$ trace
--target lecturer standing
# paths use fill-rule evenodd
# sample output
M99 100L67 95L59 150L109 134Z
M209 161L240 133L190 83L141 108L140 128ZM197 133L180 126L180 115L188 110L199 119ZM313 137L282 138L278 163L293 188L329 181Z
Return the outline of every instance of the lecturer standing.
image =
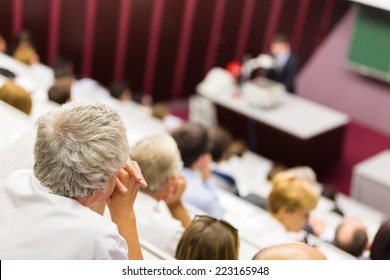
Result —
M270 70L266 71L265 76L270 79L281 83L285 85L287 91L291 93L295 93L295 77L298 71L298 60L296 56L291 52L291 48L289 40L284 34L278 34L273 37L271 44L271 54L275 60L275 68Z

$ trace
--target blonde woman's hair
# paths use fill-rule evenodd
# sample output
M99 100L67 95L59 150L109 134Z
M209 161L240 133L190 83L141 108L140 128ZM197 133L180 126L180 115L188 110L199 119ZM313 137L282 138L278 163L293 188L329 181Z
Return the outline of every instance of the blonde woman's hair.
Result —
M313 186L306 181L286 171L287 172L280 172L275 175L272 180L272 188L271 192L268 197L267 202L267 206L269 211L274 214L278 212L281 208L285 207L288 212L293 212L298 209L302 208L308 210L313 210L317 205L319 197L318 193L314 190Z
M174 139L168 134L157 135L151 136L140 141L136 145L131 151L131 158L136 161L137 161L141 169L145 179L149 187L141 191L153 193L160 189L164 184L168 177L172 175L181 168L181 159L178 147Z
M74 198L90 197L94 192L107 188L110 180L121 168L125 163L128 157L129 151L125 127L117 112L105 105L99 104L88 104L68 103L40 118L37 123L37 132L34 150L35 159L34 174L40 182L50 188L54 194Z
M13 82L11 80L7 80L4 85L0 88L0 100L1 100L16 108L25 113L28 115L31 113L32 105L32 99L30 93L29 93L21 87L17 85Z

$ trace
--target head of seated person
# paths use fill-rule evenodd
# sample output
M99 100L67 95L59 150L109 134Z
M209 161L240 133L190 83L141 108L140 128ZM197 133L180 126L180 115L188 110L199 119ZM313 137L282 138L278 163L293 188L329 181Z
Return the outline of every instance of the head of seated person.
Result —
M209 141L207 131L202 125L190 123L184 123L184 124L172 132L172 136L175 140L179 148L184 167L189 168L195 170L199 170L209 164L211 157L208 152L209 146Z
M60 56L58 57L57 57L55 62L53 66L55 78L69 77L73 77L74 75L74 65L73 61L61 56Z
M176 186L175 181L178 180L182 166L180 155L177 145L173 138L167 134L161 134L148 137L140 141L136 145L131 151L131 158L138 162L148 186L148 187L141 191L151 196L157 200L165 200L172 195L173 189Z
M361 220L357 218L345 218L337 227L335 232L335 236L333 242L335 246L343 250L356 257L360 257L367 248L368 250L368 239L367 228Z
M121 101L125 101L132 100L133 94L129 86L126 82L122 81L116 81L112 83L111 83L109 87L109 90L110 94L112 97Z
M229 145L229 146L226 152L226 158L229 159L232 157L242 157L247 150L248 152L248 146L246 142L244 140L240 139L234 139Z
M319 195L314 189L313 186L306 181L288 172L280 172L273 177L272 182L272 189L267 199L267 208L275 219L284 225L287 231L297 232L303 229L308 222L311 210L315 209L318 203Z
M233 139L231 134L225 129L219 126L212 126L207 129L210 146L209 150L211 155L214 162L220 162L228 159L228 155L227 154L229 146L232 143Z
M152 106L152 116L162 121L166 118L165 117L169 115L170 114L170 110L168 106L162 103L157 103Z
M0 100L1 100L7 103L23 112L28 115L31 113L32 105L32 99L30 93L29 93L21 87L17 85L12 81L10 80L6 80L3 84L2 86L0 83Z
M7 44L5 39L0 33L0 53L4 53L5 52L7 48Z
M42 184L50 188L53 194L75 199L85 206L90 207L97 203L108 200L116 185L116 176L128 159L129 151L125 127L117 112L102 104L94 104L68 103L39 118L37 125L37 132L34 150L35 163L34 168L34 175Z
M253 257L253 260L326 260L325 255L317 249L303 243L288 243L284 244L281 244L268 247L261 250Z
M239 239L237 230L227 222L206 216L196 216L194 220L188 228L184 232L177 248L175 258L181 260L237 260L239 251Z
M62 77L56 79L54 84L49 88L48 92L48 96L49 100L50 100L57 103L61 105L71 100L71 89L73 78L69 77Z
M24 63L28 65L31 65L39 62L39 57L33 45L31 35L28 31L24 30L17 36L16 42L15 49L13 53L13 57L17 60Z
M390 219L385 219L387 220L383 221L376 234L372 243L370 250L370 259L375 260L390 260Z

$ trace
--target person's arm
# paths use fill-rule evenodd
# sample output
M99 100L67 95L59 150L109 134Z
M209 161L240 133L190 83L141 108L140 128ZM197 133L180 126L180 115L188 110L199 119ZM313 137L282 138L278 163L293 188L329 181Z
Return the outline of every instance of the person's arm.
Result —
M111 197L109 207L112 220L118 227L120 235L126 240L128 247L128 258L132 260L139 260L143 259L136 226L136 218L133 209L133 205L140 186L146 186L146 182L143 178L142 174L138 165L135 161L128 161L123 169L118 172L116 188Z
M172 193L169 197L165 199L165 201L173 217L181 222L184 228L186 228L191 224L191 220L188 214L181 201L181 198L184 191L186 187L186 182L184 177L181 173L180 175L170 177L168 180L173 180L172 185L173 183L173 189Z

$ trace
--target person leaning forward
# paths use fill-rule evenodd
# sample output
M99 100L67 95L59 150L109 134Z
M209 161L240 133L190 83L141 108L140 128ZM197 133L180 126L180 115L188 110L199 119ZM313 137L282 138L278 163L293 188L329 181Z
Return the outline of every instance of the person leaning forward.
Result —
M37 123L37 130L34 151L34 170L19 170L11 173L0 189L0 259L143 259L137 233L133 204L139 188L146 186L139 165L130 159L125 127L117 112L104 105L96 104L92 105L72 103L68 103L40 118ZM108 220L90 209L103 202L107 204L113 221Z

